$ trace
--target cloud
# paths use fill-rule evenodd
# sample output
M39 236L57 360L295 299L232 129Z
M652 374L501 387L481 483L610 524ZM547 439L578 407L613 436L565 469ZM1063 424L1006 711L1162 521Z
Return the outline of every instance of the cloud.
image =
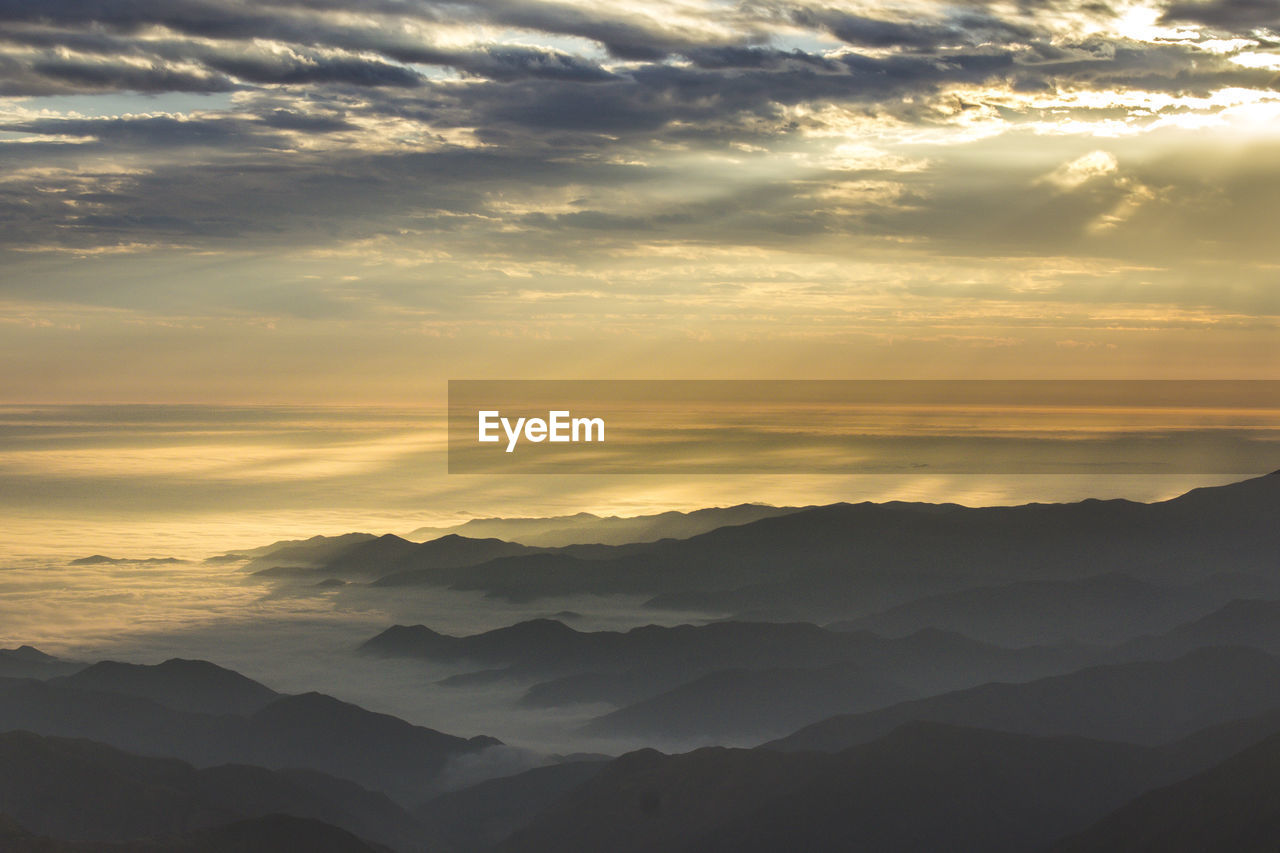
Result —
M131 0L119 3L0 0L0 142L8 167L0 182L0 253L22 271L0 284L3 295L132 311L322 323L338 318L414 335L554 337L601 316L639 336L648 323L693 337L759 333L879 336L903 318L935 319L946 293L989 305L1103 298L1081 286L1001 290L988 284L1024 262L1124 269L1107 279L1125 299L1157 299L1132 283L1180 262L1215 280L1250 282L1231 296L1234 311L1268 307L1255 266L1274 262L1266 194L1278 189L1266 116L1280 104L1274 71L1237 63L1240 46L1210 36L1233 20L1254 27L1262 12L1241 2L1167 8L1177 32L1128 21L1102 6L1072 2L861 7L823 2L664 0L627 6L560 2L389 0ZM930 287L894 289L906 268L930 278ZM949 274L988 264L971 290ZM116 272L105 287L79 259L89 259ZM1004 340L1008 330L986 326L955 333ZM520 293L552 293L531 316ZM1210 296L1167 288L1190 304ZM1053 340L1089 338L1075 329Z
M356 126L341 117L330 115L314 115L301 111L280 108L272 110L260 116L259 120L270 127L288 130L325 133L354 130Z
M0 128L9 131L61 137L81 137L94 140L103 146L141 152L149 148L168 149L177 146L225 146L229 144L271 148L284 146L284 137L260 130L258 126L239 117L190 118L157 115L147 116L92 118L41 118L2 124Z
M388 63L343 57L281 56L268 59L249 56L210 56L205 61L210 67L244 81L255 83L292 85L322 83L333 83L360 86L416 87L423 81L421 75L409 69Z
M54 95L76 93L107 93L125 90L148 93L189 92L226 92L235 88L233 81L225 75L207 70L176 69L159 64L138 64L107 60L75 59L42 59L29 63L19 62L10 57L0 56L0 96Z
M1061 165L1043 177L1043 181L1063 191L1073 190L1089 181L1101 176L1114 173L1118 167L1118 162L1112 153L1100 150L1095 150Z
M774 13L796 25L824 30L850 45L859 47L886 48L896 47L930 51L945 47L999 43L1005 44L1030 41L1047 36L1047 32L1041 28L1011 23L982 11L957 11L933 20L915 17L905 20L874 18L828 7L774 7Z
M1243 34L1252 34L1256 28L1280 28L1280 4L1273 0L1208 0L1208 2L1180 2L1169 4L1164 10L1161 19L1164 23L1192 22Z

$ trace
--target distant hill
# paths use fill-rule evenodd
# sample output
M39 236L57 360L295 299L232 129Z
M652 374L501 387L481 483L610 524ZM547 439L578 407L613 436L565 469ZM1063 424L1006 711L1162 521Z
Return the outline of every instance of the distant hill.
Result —
M305 850L309 853L383 853L379 849L348 832L320 821L283 815L269 815L263 817L239 821L184 835L175 840L175 849L192 853L279 853L284 850Z
M442 528L423 527L408 534L410 539L433 539L452 534L476 538L496 538L531 546L560 547L577 544L619 545L669 539L684 539L722 527L738 525L797 511L796 507L775 507L758 504L742 504L730 507L705 508L689 512L670 511L657 514L628 517L609 516L603 517L589 513L541 518L495 518L473 519L461 524Z
M550 518L476 519L447 528L422 528L404 538L390 534L379 536L363 533L313 537L305 540L287 540L256 548L232 551L209 559L214 562L248 559L247 570L257 572L283 567L299 570L326 568L329 575L348 578L465 567L501 557L538 553L551 549L569 548L565 555L575 558L597 557L583 545L615 546L688 537L721 527L741 524L794 511L795 509L746 504L734 507L703 509L687 513L673 512L629 518L595 516L588 513ZM120 562L100 555L76 562Z
M188 561L172 557L135 559L129 558L114 558L97 554L70 561L70 565L80 566L87 565L143 564L167 565L184 563Z
M61 675L67 675L82 669L86 664L79 662L63 660L47 654L29 645L24 645L14 649L0 649L0 678L32 678L45 679Z
M213 559L217 560L227 558L260 560L271 556L275 565L285 565L295 563L318 563L355 544L377 538L374 534L354 532L335 536L327 536L319 535L299 540L283 540L263 546L253 548L230 551Z
M323 561L324 570L329 575L337 577L365 576L376 577L387 572L398 560L419 546L415 543L391 534L386 534L375 538L355 543Z
M881 708L919 695L885 675L848 662L812 669L720 670L591 721L586 728L592 734L615 735L647 735L670 740L693 740L706 744L775 738L832 715Z
M553 661L565 656L580 656L592 641L592 635L577 631L557 620L535 619L478 634L458 637L438 633L422 625L391 627L362 644L358 649L360 653L383 657L404 657L443 661L471 661L487 664L510 664L520 660L538 660ZM617 636L613 631L609 633L611 639Z
M761 853L782 849L843 851L852 850L907 851L967 850L988 853L1025 851L1064 834L1120 800L1178 772L1159 755L1114 744L1074 738L1038 738L918 723L904 727L875 742L849 751L803 788L773 800L691 846L707 853Z
M1142 581L1117 573L1070 580L1027 581L929 596L871 615L829 626L839 630L865 629L887 636L902 636L928 627L955 631L983 641L1009 646L1070 642L1114 644L1145 634L1165 632L1184 622L1203 616L1235 598L1280 597L1280 581L1252 575L1216 575L1192 584L1166 585Z
M143 697L174 709L212 714L228 714L247 715L259 710L280 696L276 692L240 674L205 661L174 658L157 665L143 665L106 661L96 663L69 676L50 679L51 684L75 688L120 693Z
M382 585L436 584L440 571L464 568L504 557L540 553L544 550L495 539L473 539L455 535L449 535L423 543L418 543L390 534L375 537L360 537L335 549L327 542L319 552L306 548L293 547L255 558L244 568L256 576L277 581L304 581L310 583L323 579L341 579L357 581L383 577Z
M423 849L424 827L385 797L366 791L348 782L314 773L278 772L257 767L228 765L199 770L179 760L136 756L92 741L45 737L25 732L0 733L0 811L32 833L68 840L118 841L181 835L211 829L232 821L282 814L324 821L404 850Z
M324 572L337 576L376 578L404 573L422 573L445 569L456 569L475 565L499 558L538 552L527 546L492 538L480 539L449 535L423 543L418 543L390 535L386 535L354 546L324 564Z
M488 590L488 579L496 577L511 578L521 577L516 586L556 587L556 594L573 595L574 590L596 565L614 561L586 559L571 553L530 550L525 553L495 558L460 567L420 567L411 569L400 565L384 566L386 573L371 585L376 588L400 588L418 586L430 586L472 590ZM519 591L508 586L500 597L518 601L530 601L546 596Z
M800 727L835 714L878 708L916 697L916 693L884 675L855 664L842 663L820 668L776 668L759 670L739 669L713 672L654 697L636 703L593 720L585 729L594 734L648 736L710 744L751 739L755 742L794 731Z
M1231 851L1235 853L1270 853L1280 848L1280 761L1280 735L1276 735L1184 781L1143 794L1084 831L1053 847L1051 853L1199 853L1203 851Z
M409 657L496 668L493 677L537 682L524 701L528 707L599 701L626 704L645 699L715 672L728 669L811 668L844 663L900 685L919 695L998 678L1024 680L1070 670L1093 661L1094 650L1041 648L1003 649L944 632L928 631L901 639L886 639L864 632L835 632L805 623L729 622L668 627L652 625L625 631L580 632L555 620L535 620L463 638L443 635L423 626L394 626L361 645L360 653L389 657ZM475 679L459 675L443 683L468 683Z
M452 759L499 743L491 738L462 739L318 694L279 697L249 716L217 715L175 710L151 700L126 694L74 688L32 680L0 679L0 731L20 729L45 735L86 738L144 755L177 757L201 767L237 762L272 768L307 768L342 777L388 794L405 803L416 803L438 792L437 776Z
M498 850L523 853L575 850L607 850L615 853L666 850L694 853L799 850L815 853L858 850L921 853L949 850L994 853L1034 850L1084 827L1141 792L1203 769L1173 753L1148 747L1060 736L1034 736L913 722L865 744L835 754L710 748L668 757L648 749L616 759L588 783L575 788L500 845Z
M1175 657L1195 648L1214 645L1236 645L1253 647L1275 654L1280 654L1280 601L1256 600L1235 600L1201 618L1180 626L1160 635L1137 638L1118 647L1114 654L1117 659L1139 659Z
M1280 476L1279 472L1255 480L1195 491L1169 501L1145 504L1120 500L978 508L906 503L835 505L803 509L737 526L720 528L682 540L663 540L638 550L586 559L566 551L507 556L463 568L439 570L421 582L521 601L581 593L649 595L656 606L766 615L770 618L831 621L867 615L927 596L1028 581L1062 581L1118 573L1149 583L1185 584L1223 573L1274 576L1276 553L1280 552Z
M1258 714L1214 725L1157 747L1171 756L1175 756L1189 767L1205 769L1280 732L1280 706Z
M1202 728L1280 708L1280 659L1248 648L1211 648L1198 650L1176 660L1100 666L1020 684L993 683L863 713L835 716L766 745L773 749L837 751L875 739L905 723L919 720L1039 735L1072 735L1145 744L1153 744L1178 738Z
M0 815L0 848L7 853L279 853L283 850L304 849L310 853L386 853L390 848L369 843L338 827L316 820L285 815L267 815L173 836L115 842L93 841L68 841L32 834Z
M612 761L589 782L576 788L496 847L505 853L538 853L574 850L598 850L613 853L693 849L692 844L717 826L744 815L772 799L803 787L836 761L835 756L710 748L668 757L652 749L633 752Z
M442 838L450 853L481 853L489 850L575 788L589 782L608 764L607 759L566 762L532 769L515 775L488 780L472 787L440 795L415 809L415 816Z
M452 758L500 744L500 740L483 736L465 739L411 724L393 716L373 712L316 692L280 698L252 716L251 755L263 758L267 766L307 766L348 778L391 794L403 802L417 802L436 792L435 777Z

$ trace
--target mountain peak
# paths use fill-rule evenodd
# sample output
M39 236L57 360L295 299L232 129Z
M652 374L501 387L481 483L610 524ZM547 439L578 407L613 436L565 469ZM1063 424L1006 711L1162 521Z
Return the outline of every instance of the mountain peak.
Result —
M13 659L20 660L26 662L54 662L59 659L42 651L28 644L24 644L15 649L10 649L0 650L1 653Z
M176 710L242 715L252 713L277 697L275 691L241 674L208 661L172 658L156 665L133 664L107 660L95 663L71 675L53 679L51 683L70 688L117 693L145 698Z

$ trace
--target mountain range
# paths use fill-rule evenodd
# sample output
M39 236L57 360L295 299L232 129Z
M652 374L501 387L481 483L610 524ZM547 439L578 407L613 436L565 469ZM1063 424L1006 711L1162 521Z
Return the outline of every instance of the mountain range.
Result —
M524 703L530 707L601 701L624 704L651 697L698 678L729 669L811 669L838 664L897 682L900 688L919 693L938 692L997 678L1024 680L1051 673L1068 671L1093 660L1094 651L1087 648L1028 647L1014 650L980 643L956 634L929 630L904 638L886 639L867 632L831 631L808 623L718 622L703 625L645 626L625 631L579 632L557 620L539 619L462 638L438 633L424 626L393 626L359 646L360 653L385 657L403 657L488 667L475 675L466 674L444 679L443 684L475 683L478 674L486 680L505 679L532 683Z
M30 645L24 645L13 649L0 649L0 678L34 678L41 679L74 673L85 667L84 663L64 660L48 654Z
M89 668L91 690L74 676L64 680L0 679L0 731L25 730L44 735L89 739L143 755L176 757L200 767L241 762L269 768L308 768L348 779L407 803L416 803L439 791L438 777L452 759L500 744L496 739L481 736L465 739L418 726L317 693L281 697L237 674L203 662L171 661L152 668L123 667ZM189 706L192 696L230 683L235 689L223 704L240 708L243 712L207 713L162 704L178 696L177 706ZM203 683L201 690L189 692L192 683Z
M287 597L294 585L332 584L364 613L439 612L441 589L468 590L511 602L548 602L521 611L581 610L583 624L634 625L636 605L688 611L687 623L579 631L558 619L518 620L496 630L443 632L423 625L394 625L341 654L356 673L368 668L430 702L470 702L486 730L519 719L516 748L484 735L462 738L313 692L288 695L209 661L172 658L156 665L61 660L28 645L0 651L0 850L249 853L294 849L331 853L537 853L541 851L939 851L1280 850L1280 675L1280 472L1147 505L1122 500L984 508L912 503L852 504L780 509L746 506L637 518L485 519L412 538L358 534L290 541L221 555ZM618 756L547 754L529 733L549 731L575 748L646 745Z
M449 543L450 559L434 558L406 540L365 543L322 564L331 575L354 574L377 578L374 587L446 587L524 602L577 594L629 594L649 597L651 606L819 622L857 619L931 596L1032 582L1073 582L1099 576L1124 575L1138 582L1166 587L1198 583L1216 575L1249 576L1237 583L1274 590L1275 553L1280 549L1280 529L1271 521L1280 510L1279 473L1229 485L1195 490L1172 500L1149 504L1119 500L972 508L946 504L840 504L808 508L679 539L615 546L572 546L490 557L483 550L500 547L482 540ZM1226 581L1211 581L1225 586L1218 596L1232 594Z
M1205 615L1237 599L1280 598L1280 577L1220 573L1188 584L1165 584L1143 581L1117 572L1067 580L1026 581L997 586L984 586L917 599L882 612L828 626L840 630L867 630L886 636L903 636L928 627L952 631L996 645L1016 646L1040 643L1084 643L1112 645L1143 635L1161 633Z
M47 684L78 689L114 692L148 699L175 710L214 714L250 715L281 696L275 691L236 672L199 660L171 659L157 665L141 665L110 661L102 661L83 668L72 674L48 679Z
M142 757L86 740L45 737L20 730L0 734L0 811L30 832L72 841L113 841L181 835L243 820L281 814L328 823L358 835L405 850L426 850L427 829L387 798L325 774L297 770L275 771L245 765L224 765L200 769L171 758Z
M694 852L806 850L818 853L854 850L919 853L942 850L989 851L996 853L1036 850L1089 827L1146 792L1185 778L1227 759L1237 744L1229 737L1215 754L1182 741L1152 747L1070 736L1039 736L912 721L865 743L837 752L789 752L706 748L674 756L646 749L617 759L510 836L496 849L513 853L572 850L604 850L620 853L659 850ZM1204 843L1167 849L1203 850L1240 849ZM1262 788L1252 798L1269 797L1274 789ZM1261 778L1251 772L1234 784ZM1211 831L1197 840L1210 843L1215 836ZM1216 838L1231 839L1229 825ZM1164 849L1115 846L1112 850ZM1275 829L1265 836L1274 844Z
M305 850L309 853L386 853L390 848L369 843L344 830L317 820L274 814L262 817L240 820L202 830L196 830L179 835L123 841L69 841L31 833L12 820L0 816L0 848L9 853L279 853L283 850Z
M759 504L742 504L737 506L705 508L688 512L673 511L632 517L602 516L584 512L572 515L538 518L482 518L443 528L422 527L412 532L407 538L419 540L433 539L452 534L473 538L498 538L531 546L560 547L577 544L596 544L617 545L657 541L661 539L684 539L719 528L744 524L797 511L796 507L776 507Z
M809 750L833 752L873 740L910 721L927 721L1037 735L1074 735L1150 745L1188 735L1198 729L1280 708L1280 660L1256 649L1237 647L1202 648L1175 660L1105 665L1020 684L992 683L858 714L845 714L828 718L768 744L769 748L788 751Z
M1160 851L1164 853L1196 853L1208 850L1230 850L1236 853L1264 853L1275 850L1280 833L1280 800L1274 793L1280 789L1280 733L1246 749L1218 765L1182 781L1147 792L1080 833L1054 846L1051 853L1130 853L1134 851Z

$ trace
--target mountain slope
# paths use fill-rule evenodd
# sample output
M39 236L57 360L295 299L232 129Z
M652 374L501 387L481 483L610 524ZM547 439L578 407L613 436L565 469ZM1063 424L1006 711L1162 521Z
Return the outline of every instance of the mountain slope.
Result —
M868 743L835 754L709 748L670 757L648 750L626 755L607 765L595 779L571 792L497 847L511 853L575 850L708 852L802 850L817 853L857 850L933 853L940 850L1030 851L1080 829L1141 792L1202 769L1160 749L1072 737L1039 737L915 722Z
M545 547L560 547L577 544L595 544L618 545L656 541L662 539L683 539L722 527L739 525L765 518L794 512L798 508L743 504L738 506L706 508L688 512L669 512L631 517L602 517L590 513L544 518L496 518L472 519L462 524L443 528L420 528L409 535L411 539L436 538L451 534L473 537L493 537L532 546Z
M1280 762L1280 735L1276 735L1189 779L1143 794L1081 833L1053 847L1053 853L1196 853L1211 850L1232 851L1236 853L1269 853L1280 848Z
M496 847L499 851L538 853L542 851L597 850L624 853L635 851L676 850L725 822L811 781L819 770L835 764L835 756L710 748L671 757L650 749L629 753L612 762L587 784L582 785Z
M1147 581L1185 584L1219 572L1272 575L1280 545L1280 528L1271 521L1280 513L1280 474L1194 492L1174 500L1151 504L1091 500L1068 504L970 508L948 505L886 503L817 507L705 533L683 540L657 542L641 551L603 559L584 560L557 553L505 557L462 569L441 570L430 582L520 601L577 593L631 593L652 596L664 605L789 614L830 621L882 610L927 595L1028 580L1066 580L1119 572Z
M1072 735L1137 743L1152 744L1181 737L1198 729L1280 707L1280 660L1259 651L1245 648L1210 648L1195 651L1177 660L1101 666L1021 684L992 683L860 714L842 715L817 723L768 745L776 749L837 751L875 739L904 723L920 720L1038 735Z
M307 766L384 790L406 803L419 800L434 792L434 779L451 758L500 743L492 738L480 737L467 740L413 724L392 716L373 712L316 692L279 698L249 718L251 728L245 739L229 743L230 750L240 749L270 767Z
M12 649L0 649L0 678L35 678L44 679L73 673L83 668L85 663L63 660L47 654L29 645L25 645Z
M260 567L266 565L315 564L331 557L356 544L377 538L372 534L355 532L334 536L317 535L304 540L283 540L255 548L231 551L212 560L224 561L230 558L237 559L249 558Z
M993 587L986 586L918 599L883 612L830 626L840 630L868 630L887 636L900 636L928 627L954 631L979 640L1009 646L1050 643L1077 642L1112 645L1143 635L1163 632L1206 614L1236 598L1263 598L1280 595L1280 582L1247 575L1216 575L1191 585L1165 585L1146 582L1116 573L1074 580L1028 581Z
M585 729L593 734L648 736L710 744L751 739L756 742L791 731L834 714L878 708L916 697L914 693L888 677L855 664L841 663L816 669L788 668L722 670L711 673L661 694L594 719Z
M324 575L342 578L355 577L376 577L384 573L399 560L416 549L418 544L391 534L385 534L374 539L358 542L344 549L332 557L323 561Z
M1137 638L1118 647L1114 652L1116 659L1167 658L1183 654L1192 649L1214 645L1236 645L1253 647L1272 653L1280 653L1280 601L1262 600L1235 600L1197 620L1177 627L1161 635Z
M416 821L385 798L348 783L314 774L287 774L249 766L227 765L199 770L179 760L137 756L91 741L45 737L25 732L0 733L0 811L32 832L68 840L87 839L111 841L180 834L248 818L277 814L323 820L405 850L418 848L426 832Z
M731 825L720 828L686 848L711 853L762 853L785 849L813 851L918 851L959 850L1012 853L1029 850L1067 833L1136 793L1179 772L1175 765L1153 751L1071 737L1039 738L926 724L910 724L880 740L841 754L839 765L827 768L801 789L759 807Z
M498 743L490 738L462 739L316 694L278 698L250 716L215 715L175 710L141 697L52 685L40 681L0 679L0 731L22 729L45 735L85 738L144 755L175 756L199 766L242 763L274 768L308 768L349 779L407 802L417 802L436 792L436 777L451 759Z
M841 663L864 668L918 693L939 692L995 679L1025 680L1076 668L1093 660L1094 650L1042 648L1004 649L945 632L923 631L909 637L888 640L865 632L838 632L803 623L731 622L667 627L652 625L625 631L580 632L553 620L534 620L480 634L458 637L440 634L422 626L393 626L360 646L361 653L390 657L407 657L501 668L491 676L537 682L526 696L525 705L536 706L599 701L627 704L651 697L720 670L783 668L806 669ZM466 675L444 680L446 684L469 682Z
M205 661L173 658L157 665L143 665L106 661L94 664L72 675L48 680L50 684L66 687L128 694L145 698L174 709L214 714L230 714L247 715L260 709L280 696L275 691L240 674Z
M7 853L279 853L284 850L305 850L309 853L386 853L388 848L371 844L340 828L317 820L277 814L247 819L175 836L116 842L61 840L31 833L0 815L0 848Z
M502 841L572 790L587 783L598 774L609 761L603 759L566 762L532 769L512 776L491 779L469 788L443 794L414 809L415 816L443 838L454 853L482 853Z

